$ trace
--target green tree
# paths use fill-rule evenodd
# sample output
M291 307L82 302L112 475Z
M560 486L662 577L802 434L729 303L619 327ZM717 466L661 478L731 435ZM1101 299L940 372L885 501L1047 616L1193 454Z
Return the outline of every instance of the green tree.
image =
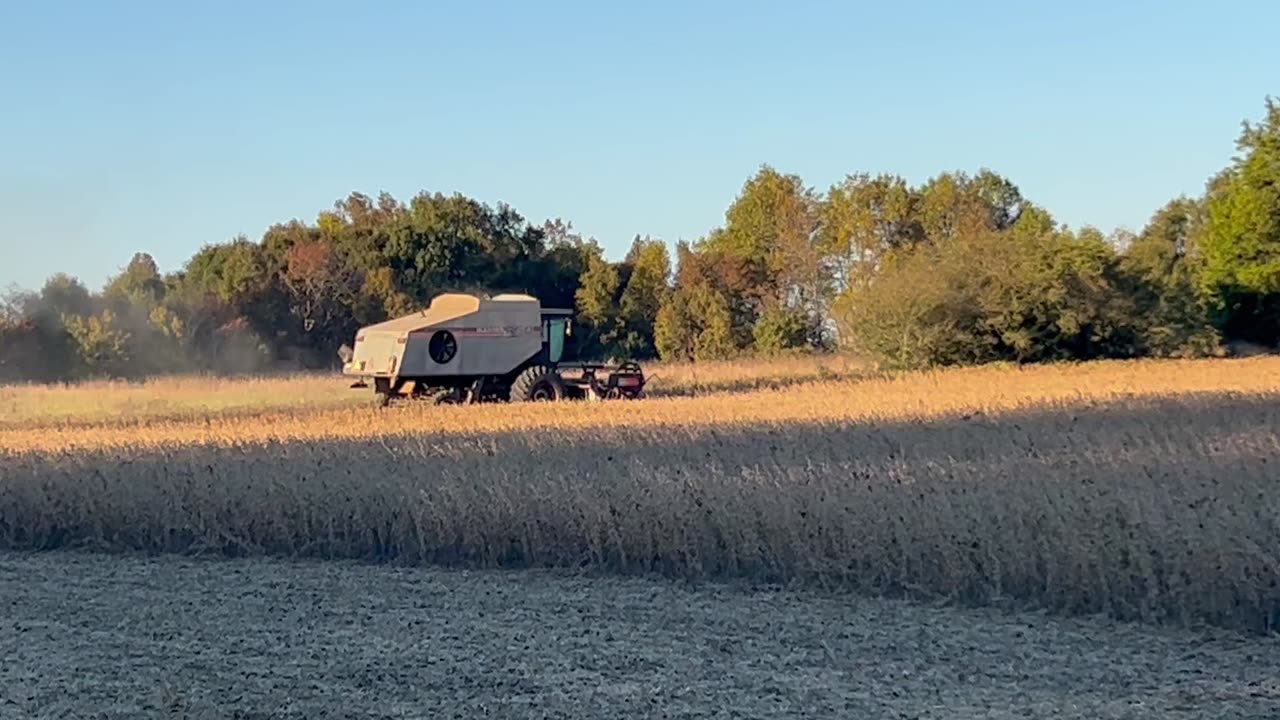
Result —
M888 256L877 282L852 288L841 295L833 306L841 343L847 347L875 359L887 368L907 369L946 364L980 363L994 359L995 354L988 346L987 339L974 332L981 324L976 294L962 274L950 275L937 247L923 247Z
M1013 183L991 171L984 169L972 177L963 172L943 173L929 180L919 191L919 217L924 236L932 242L944 242L960 236L971 236L984 231L1004 231L1017 223L1024 206L1020 191Z
M24 313L38 319L42 316L60 318L67 315L80 316L88 316L94 312L94 301L91 293L80 281L64 273L57 273L48 279L37 296L28 298Z
M734 338L733 320L727 297L707 285L693 285L670 292L660 307L655 322L655 343L658 354L663 360L713 360L731 357L738 352L739 347Z
M923 228L918 217L920 197L901 177L883 174L873 177L866 174L848 175L843 182L830 188L821 207L820 243L823 250L831 258L836 284L840 289L868 283L881 266L885 254L915 244L923 238Z
M289 231L294 237L291 241L323 239L328 241L360 271L367 273L385 266L393 229L400 227L410 210L388 193L382 191L377 198L353 191L346 197L335 202L332 209L319 214L314 228L307 228L306 237L299 237L297 231Z
M472 278L468 277L469 256L482 244L486 211L481 203L459 195L450 196L422 193L410 200L408 212L397 220L390 230L385 255L400 285L419 302L424 304L437 293L467 285Z
M56 273L47 280L38 293L25 294L16 301L26 322L30 327L30 341L39 348L42 355L43 370L41 374L45 379L69 379L83 370L77 356L77 348L66 327L66 319L70 317L87 317L95 313L95 301L89 290L78 280L64 273Z
M766 165L745 183L739 195L726 211L724 228L712 233L693 249L717 258L710 266L723 272L714 285L726 294L735 316L734 344L750 343L751 328L768 305L774 302L817 316L824 312L829 296L830 276L818 238L820 216L818 197L796 175L785 175Z
M119 327L114 313L108 309L96 315L86 317L71 315L65 317L66 328L75 345L77 356L87 374L93 376L122 377L134 374L130 364L128 349L130 337L128 333Z
M767 307L753 327L753 347L759 354L776 354L786 350L810 346L812 329L807 317L802 313L787 308L779 304L774 304Z
M597 245L587 252L584 272L575 298L579 325L586 333L580 331L577 343L579 353L584 356L617 355L624 331L618 307L620 284L619 268L605 259L602 251Z
M576 294L581 282L581 277L585 270L588 256L597 245L594 240L588 241L573 229L571 224L558 219L543 224L540 229L544 239L544 250L531 269L537 278L534 294L549 306L564 308L574 308Z
M1245 122L1237 141L1240 154L1226 171L1211 186L1207 201L1207 225L1199 248L1203 261L1199 286L1210 300L1216 324L1228 338L1246 340L1275 347L1280 340L1280 104L1267 97L1265 118L1258 124Z
M985 211L987 228L996 231L1004 231L1014 226L1019 221L1027 203L1018 187L1010 180L984 167L973 178L968 181L967 190L978 200Z
M1210 324L1208 305L1197 291L1196 282L1200 262L1198 249L1205 225L1204 202L1180 196L1167 204L1155 213L1141 233L1125 249L1121 265L1130 278L1130 293L1146 321L1141 329L1144 352L1158 356L1202 355L1215 350L1219 337Z
M353 307L353 317L360 325L375 323L386 319L411 313L418 305L414 298L399 287L392 269L387 266L366 272Z
M748 262L735 254L715 247L714 237L722 231L717 230L707 239L694 244L678 241L676 247L675 291L698 288L720 296L729 308L730 339L736 349L749 348L752 342L752 328L758 316L760 301L753 299L760 296L759 291L753 292L752 270Z
M657 315L668 292L671 272L670 260L666 245L662 241L636 236L624 263L630 268L629 276L620 298L619 317L623 328L622 351L628 356L640 359L653 358L657 353L654 336Z
M119 304L148 308L156 306L163 298L166 289L164 281L157 264L150 254L144 253L136 253L125 268L117 275L106 283L102 293L104 297Z
M191 287L220 301L230 307L238 309L244 308L260 297L270 284L270 277L265 256L261 247L240 235L229 243L204 246L188 261L184 269L183 281Z
M1038 232L1024 226L1019 233L983 231L938 243L929 243L894 255L875 283L844 295L838 304L843 338L857 350L873 355L889 366L904 367L979 363L1000 360L1024 362L1133 356L1141 353L1140 328L1143 320L1129 292L1118 254L1098 230Z

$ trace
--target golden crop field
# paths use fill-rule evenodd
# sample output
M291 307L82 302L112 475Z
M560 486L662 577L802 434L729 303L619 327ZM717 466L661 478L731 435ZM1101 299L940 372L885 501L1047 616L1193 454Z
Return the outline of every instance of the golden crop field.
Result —
M284 411L294 413L330 409L368 407L372 399L369 393L354 390L338 376L313 373L299 373L287 375L241 379L193 376L165 377L134 382L103 381L58 385L0 385L0 430L58 426L114 425L225 417L242 417ZM649 394L654 397L692 396L788 386L811 381L856 378L868 372L865 363L841 356L800 356L762 361L730 361L695 363L666 363L648 368L651 378Z
M474 566L553 567L809 585L839 591L1104 614L1119 618L1220 625L1262 632L1280 627L1279 358L1237 360L1144 361L872 375L852 362L832 369L797 359L786 374L767 364L673 369L664 397L635 402L389 408L278 404L267 395L297 379L261 381L248 392L231 381L212 393L247 398L234 413L187 403L186 411L111 417L110 386L83 388L85 410L48 419L19 397L25 420L0 424L0 547L27 549L80 548L349 558ZM335 396L353 391L331 377Z

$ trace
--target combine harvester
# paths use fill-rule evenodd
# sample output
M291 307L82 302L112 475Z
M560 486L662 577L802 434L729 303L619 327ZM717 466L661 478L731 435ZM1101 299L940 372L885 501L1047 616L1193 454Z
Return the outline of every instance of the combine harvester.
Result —
M436 296L425 310L359 329L353 348L344 345L339 351L345 375L358 377L352 388L368 388L370 379L380 406L402 399L428 400L438 404L494 402L555 401L565 399L642 399L646 378L636 362L611 365L561 362L566 339L572 332L571 310L545 309L535 297L519 294L503 294L492 297L452 293Z

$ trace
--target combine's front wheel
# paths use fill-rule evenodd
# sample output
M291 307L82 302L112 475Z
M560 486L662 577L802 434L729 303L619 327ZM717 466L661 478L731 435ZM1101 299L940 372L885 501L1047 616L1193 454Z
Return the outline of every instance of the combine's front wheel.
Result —
M564 385L558 373L554 369L544 366L536 365L528 368L519 375L512 384L510 394L511 401L516 402L545 401L558 401L565 397Z

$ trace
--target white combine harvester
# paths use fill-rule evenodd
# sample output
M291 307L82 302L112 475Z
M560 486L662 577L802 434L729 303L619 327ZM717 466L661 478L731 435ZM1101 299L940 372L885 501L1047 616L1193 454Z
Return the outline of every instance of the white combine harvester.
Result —
M398 399L425 399L440 403L464 403L510 401L551 401L565 399L637 399L643 397L646 379L639 365L631 361L614 366L598 364L561 362L566 338L572 333L572 310L542 308L537 298L519 294L501 294L493 297L453 293L436 296L425 310L362 328L356 334L354 348L342 346L343 374L360 378L352 387L368 387L370 379L379 402L384 405Z

